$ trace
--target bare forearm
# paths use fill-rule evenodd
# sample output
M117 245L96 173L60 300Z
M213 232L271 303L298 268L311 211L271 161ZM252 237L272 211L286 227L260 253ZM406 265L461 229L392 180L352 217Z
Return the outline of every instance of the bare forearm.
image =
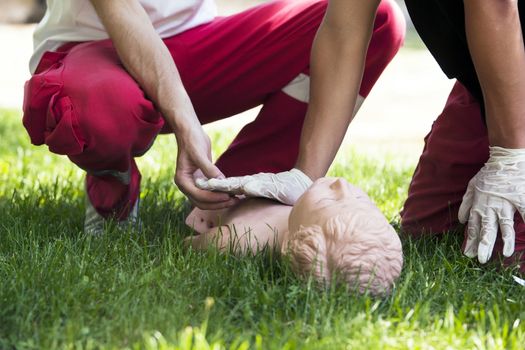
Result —
M491 145L512 148L525 148L525 52L518 8L516 0L464 0L466 31L470 50L484 95L489 138Z
M337 152L345 135L351 119L363 73L365 57L371 34L375 12L379 2L375 0L362 1L342 0L341 2L333 1L329 6L326 17L319 30L313 45L311 59L311 93L309 106L302 132L299 155L296 166L311 178L315 179L325 175Z
M112 40L120 59L128 71L139 84L148 96L157 106L172 128L176 131L190 127L198 122L190 100L183 85L178 71L169 51L155 31L145 11L137 1L113 0L91 0Z

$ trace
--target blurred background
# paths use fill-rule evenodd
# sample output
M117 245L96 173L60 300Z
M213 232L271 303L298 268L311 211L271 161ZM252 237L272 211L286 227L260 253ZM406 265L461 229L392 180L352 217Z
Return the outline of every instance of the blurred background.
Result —
M423 145L423 137L430 129L431 124L443 107L452 84L443 74L415 33L404 7L403 1L397 1L405 14L408 24L407 38L404 46L380 79L352 124L345 140L345 145L354 147L360 152L368 153L391 154L415 164ZM0 0L0 41L3 53L0 57L0 108L21 110L23 98L23 84L30 77L27 64L32 52L32 33L36 22L40 20L45 11L45 0ZM206 126L209 130L226 128L234 132L255 117L257 108L235 117ZM230 15L268 0L218 0L220 15Z

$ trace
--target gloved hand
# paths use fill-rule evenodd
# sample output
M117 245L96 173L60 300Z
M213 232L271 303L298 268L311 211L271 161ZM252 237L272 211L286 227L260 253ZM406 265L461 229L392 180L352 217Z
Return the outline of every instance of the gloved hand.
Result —
M300 170L294 169L276 174L270 173L261 173L253 175L225 178L227 179L196 179L196 185L201 189L228 193L233 194L243 194L250 197L262 197L276 200L287 205L293 205L297 200L312 184L312 180Z
M485 263L490 259L498 231L499 226L504 244L503 254L506 258L512 255L515 247L514 215L517 209L523 218L525 214L525 149L507 149L500 147L490 147L490 155L489 159L482 169L470 180L457 216L462 224L468 222L467 232L468 236L464 253L468 257L478 256L479 263Z

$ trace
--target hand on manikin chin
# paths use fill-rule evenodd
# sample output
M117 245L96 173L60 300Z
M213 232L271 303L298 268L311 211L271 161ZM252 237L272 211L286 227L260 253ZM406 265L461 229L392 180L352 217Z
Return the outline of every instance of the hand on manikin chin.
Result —
M196 184L200 189L218 192L223 192L236 195L245 195L248 197L258 197L276 200L287 205L293 205L298 199L312 184L312 180L300 170L295 168L289 171L281 172L276 174L270 173L260 173L253 175L235 177L231 177L223 179L197 179Z

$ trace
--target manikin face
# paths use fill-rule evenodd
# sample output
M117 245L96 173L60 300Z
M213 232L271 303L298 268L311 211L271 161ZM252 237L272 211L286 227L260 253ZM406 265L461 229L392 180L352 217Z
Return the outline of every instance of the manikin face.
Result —
M340 178L321 178L314 183L310 188L298 201L295 205L289 220L289 227L290 231L294 231L298 230L300 225L304 226L315 225L323 225L329 218L346 213L350 213L353 215L364 215L370 217L371 220L376 219L385 220L382 214L375 205L363 191Z
M337 272L339 281L345 281L351 288L358 287L360 292L367 290L376 295L388 292L399 275L402 267L402 252L401 243L397 234L381 212L363 191L353 186L343 179L324 178L316 181L304 195L297 201L289 217L289 231L284 234L282 240L282 251L289 254L293 270L302 275L313 274L318 280L330 283L333 273Z

